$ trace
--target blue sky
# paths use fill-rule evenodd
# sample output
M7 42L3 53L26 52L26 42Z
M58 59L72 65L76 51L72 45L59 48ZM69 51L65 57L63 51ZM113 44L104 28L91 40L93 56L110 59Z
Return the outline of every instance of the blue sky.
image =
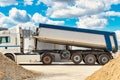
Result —
M56 21L56 24L61 25L76 27L83 28L97 29L111 31L115 31L120 29L119 26L120 28L119 20L120 22L120 1L118 0L119 1L114 0L112 1L100 0L103 1L107 1L103 3L105 4L104 5L103 9L100 9L102 11L97 12L94 11L98 11L99 9L100 6L101 8L102 2L95 2L98 0L92 0L92 2L91 2L88 0L74 0L76 1L69 0L63 1L65 0L8 0L1 0L0 3L0 12L4 14L6 17L10 17L9 11L13 9L11 8L16 8L16 10L25 10L27 15L28 13L31 17L29 18L31 18L36 14L34 13L39 13L37 14L42 16L39 18L45 17L49 20L51 20L54 24ZM76 13L75 14L71 12L73 10L70 8L75 8L75 11L76 9L76 11L81 9L82 10L81 6L79 6L83 3L85 5L82 5L83 9L83 10L87 10L87 5L86 5L88 2L88 7L92 5L96 5L88 9L91 9L90 13L91 12L93 12L91 15L91 13L89 14L89 10L88 11L87 13L83 14L79 15L79 12L83 12L81 11L78 11L78 13ZM97 25L97 22L92 23L88 24L89 25L83 25L86 23L84 19L85 18L89 19L87 20L92 22L96 19L98 20L98 23L99 24L100 24L100 22L99 20L101 20L101 24L102 24L102 19L104 25L100 25ZM107 12L110 14L108 15L112 14L112 16L104 16L104 15L100 18L96 18L94 19L91 17L89 16L98 16L103 13L105 14L105 12ZM63 14L65 13L65 10L67 10L65 15L58 14L56 17L56 15L60 10L63 11ZM46 23L48 22L38 20L35 24L37 25L40 21L42 23ZM53 11L53 13L49 13L48 9L52 11ZM7 6L5 1L8 1L8 5ZM73 14L69 16L65 16L66 15L70 15L67 13ZM55 9L56 6L61 9ZM77 4L76 4L77 2L78 1L81 3ZM78 7L76 8L74 7L77 5ZM105 6L105 5L110 5L106 7ZM63 7L64 3L66 5ZM92 8L96 10L92 10ZM111 12L115 11L114 12L114 13ZM60 23L59 23L60 21L62 22ZM62 23L63 20L64 23ZM14 15L15 16L18 14ZM104 22L105 19L105 24ZM19 20L18 23L19 25ZM96 25L93 24L95 23ZM10 27L12 26L7 26ZM62 3L63 5L61 5ZM26 18L25 16L24 18ZM83 23L82 21L83 19ZM77 23L78 21L78 25ZM51 22L50 24L52 24ZM96 6L97 5L99 6ZM97 8L94 8L95 7ZM91 27L90 25L91 24ZM93 26L95 27L92 27Z
M120 42L120 36L118 36L118 34L120 35L120 0L0 0L0 27L11 27L20 25L21 26L29 26L27 27L34 26L38 26L39 23L53 24L57 25L61 25L73 27L84 28L91 29L95 29L107 31L115 31Z

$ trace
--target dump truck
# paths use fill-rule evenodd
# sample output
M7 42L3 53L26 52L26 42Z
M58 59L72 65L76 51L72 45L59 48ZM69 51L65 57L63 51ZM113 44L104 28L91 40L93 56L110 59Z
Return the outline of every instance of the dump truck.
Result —
M66 61L71 62L71 61L75 64L79 64L83 61L85 64L92 65L97 63L100 64L104 65L105 64L111 59L113 59L113 58L112 54L117 52L118 50L118 45L116 36L115 32L111 32L95 30L86 29L69 27L65 26L52 25L48 24L39 24L39 27L34 29L33 33L31 30L25 30L20 27L18 27L7 30L0 31L0 52L1 52L6 56L13 60L19 64L24 63L30 63L35 64L41 62L44 64L52 64L52 62L61 62ZM78 47L78 49L74 49L74 47Z

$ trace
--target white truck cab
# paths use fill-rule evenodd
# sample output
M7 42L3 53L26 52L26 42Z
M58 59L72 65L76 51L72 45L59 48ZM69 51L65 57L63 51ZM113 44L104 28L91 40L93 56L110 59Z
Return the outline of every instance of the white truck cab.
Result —
M2 54L11 53L20 53L21 51L20 35L19 32L20 31L16 30L20 28L16 28L14 29L6 30L0 31L0 52L4 53Z

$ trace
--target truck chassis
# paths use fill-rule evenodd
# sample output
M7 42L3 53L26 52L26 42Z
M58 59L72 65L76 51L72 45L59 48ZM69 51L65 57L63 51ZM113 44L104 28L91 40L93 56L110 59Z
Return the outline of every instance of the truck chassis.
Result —
M109 63L109 60L113 59L113 58L112 54L106 51L100 50L38 50L31 52L35 54L31 54L29 53L24 54L18 53L20 54L16 53L15 54L15 55L8 53L10 54L5 54L5 56L6 56L12 60L17 62L18 61L14 58L17 56L21 56L22 54L22 56L29 55L27 56L38 55L36 56L40 59L37 61L41 62L46 65L52 64L52 62L60 62L63 60L66 61L71 61L75 64L79 64L83 61L85 64L90 65L98 64L103 65L107 63L108 61ZM58 58L61 60L57 61L56 57L57 58L60 57ZM35 60L38 60L36 59L35 58L34 56L34 59ZM34 53L38 53L36 54ZM39 54L39 58L38 56ZM30 59L29 61L31 61Z

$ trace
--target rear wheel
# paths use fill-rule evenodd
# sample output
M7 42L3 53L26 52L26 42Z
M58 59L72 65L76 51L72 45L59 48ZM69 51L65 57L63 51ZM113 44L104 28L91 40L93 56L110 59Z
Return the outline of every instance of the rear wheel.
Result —
M99 64L102 64L103 65L109 62L110 58L107 54L103 54L98 57Z
M8 53L4 55L13 61L15 61L14 55L13 55L9 53Z
M91 65L95 64L96 60L96 58L93 54L90 54L86 55L84 59L85 63L86 64Z
M74 64L79 64L82 60L82 55L77 53L75 53L71 56L73 57L71 58Z
M48 65L52 63L53 59L52 60L52 55L50 54L46 54L44 55L43 55L42 59L42 63L46 65Z

